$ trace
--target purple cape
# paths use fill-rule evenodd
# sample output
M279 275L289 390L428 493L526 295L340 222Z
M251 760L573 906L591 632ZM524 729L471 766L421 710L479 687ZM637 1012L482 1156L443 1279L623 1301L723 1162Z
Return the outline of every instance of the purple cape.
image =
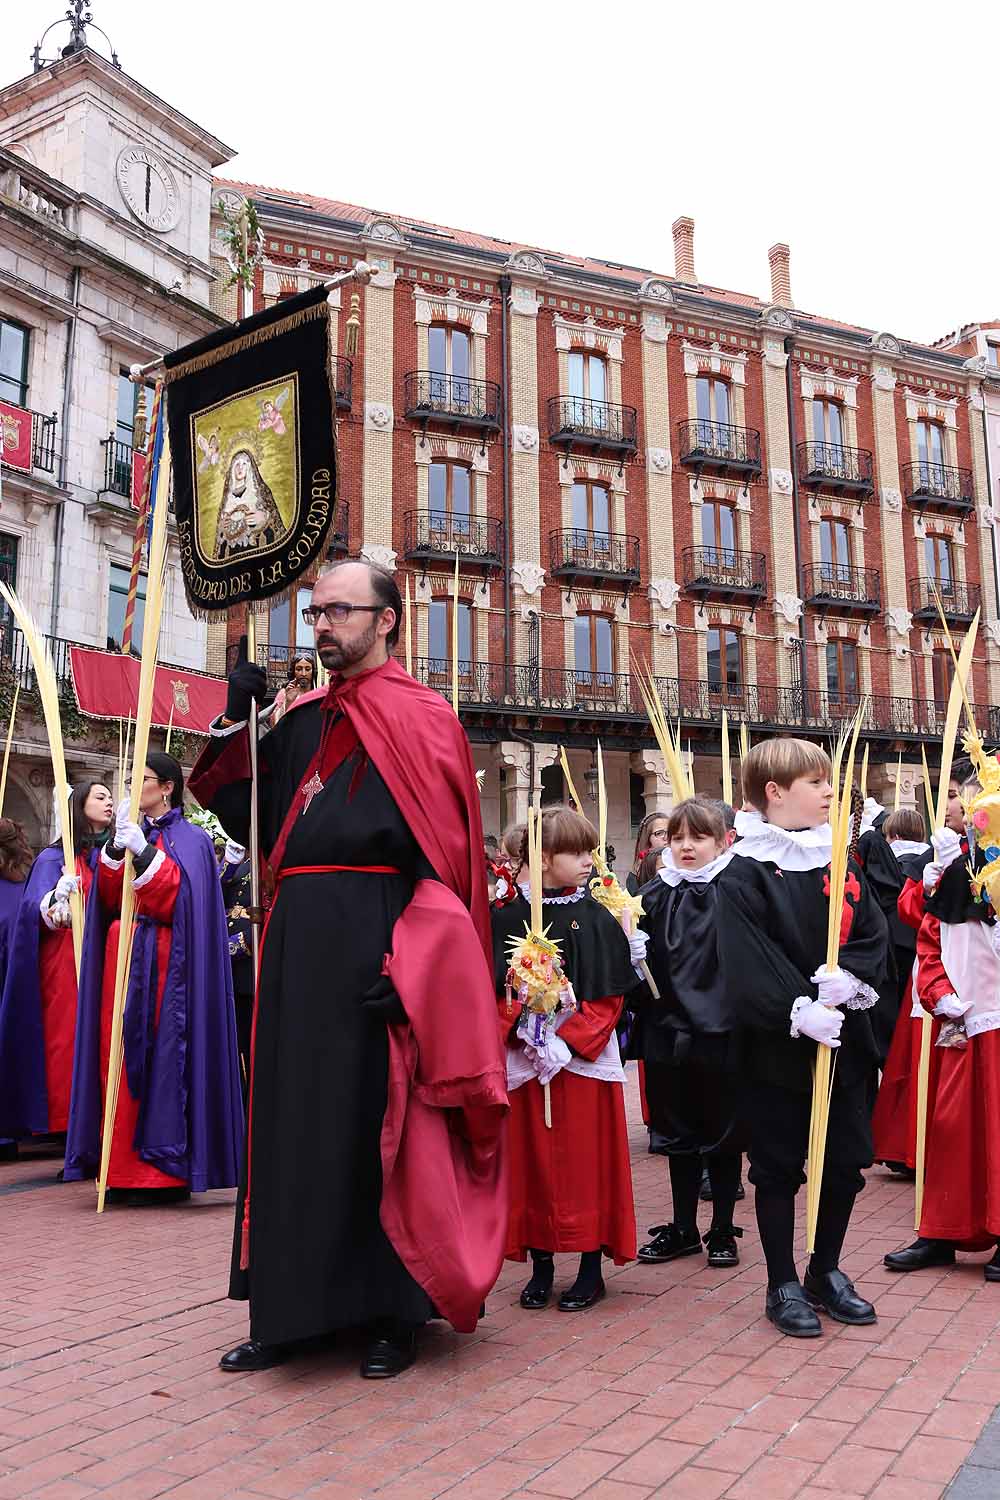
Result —
M0 881L0 901L2 998L0 1002L0 1135L19 1137L48 1132L49 1123L39 966L41 923L39 908L43 896L54 888L64 869L62 846L49 846L38 855L23 885ZM92 869L96 859L96 850L91 857Z
M126 1076L121 1083L141 1102L133 1146L142 1161L189 1183L194 1192L237 1185L243 1138L243 1112L226 919L212 841L175 809L146 833L151 842L163 848L180 868L181 880L173 915L168 968L158 1024L155 1019L157 985L156 922L142 916L137 920L124 1022ZM102 1123L100 1064L101 998L105 943L87 942L85 935L65 1170L66 1180L81 1180L98 1172Z

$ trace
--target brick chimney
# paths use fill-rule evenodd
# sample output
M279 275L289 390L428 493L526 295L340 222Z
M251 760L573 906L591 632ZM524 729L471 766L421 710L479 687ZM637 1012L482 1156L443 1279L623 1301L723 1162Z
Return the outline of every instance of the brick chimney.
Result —
M774 305L791 309L793 305L790 287L790 250L788 244L774 244L768 252L771 278L771 301Z
M694 264L694 220L689 217L679 217L672 226L675 262L675 278L683 282L693 284L697 282Z

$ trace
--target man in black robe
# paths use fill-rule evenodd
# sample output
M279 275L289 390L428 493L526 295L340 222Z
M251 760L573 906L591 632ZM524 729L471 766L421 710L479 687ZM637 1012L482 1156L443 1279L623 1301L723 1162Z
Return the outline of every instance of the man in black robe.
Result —
M387 655L398 634L402 604L392 575L365 562L337 564L318 580L306 617L331 678L330 691L304 695L259 744L260 843L277 885L263 940L253 1051L247 1168L238 1201L229 1296L250 1301L251 1338L222 1357L229 1372L266 1369L300 1340L355 1326L370 1331L361 1373L370 1379L395 1375L414 1361L416 1329L438 1310L462 1330L471 1328L501 1263L506 1195L500 1141L506 1098L486 949L488 930L478 799L468 742L446 700L417 684ZM249 841L249 703L264 696L264 672L244 662L230 676L227 708L191 778L193 792L237 839ZM443 972L433 947L438 935L461 972ZM424 1199L437 1212L436 1237L420 1219ZM420 906L420 923L400 921Z

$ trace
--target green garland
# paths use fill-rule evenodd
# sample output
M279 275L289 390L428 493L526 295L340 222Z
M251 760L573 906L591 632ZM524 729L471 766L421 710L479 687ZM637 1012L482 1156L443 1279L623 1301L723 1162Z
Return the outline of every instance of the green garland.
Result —
M255 205L252 200L247 199L244 206L237 212L231 212L223 205L219 205L226 228L223 239L232 273L225 286L229 287L239 284L249 291L253 289L254 272L259 260L263 242L263 235Z

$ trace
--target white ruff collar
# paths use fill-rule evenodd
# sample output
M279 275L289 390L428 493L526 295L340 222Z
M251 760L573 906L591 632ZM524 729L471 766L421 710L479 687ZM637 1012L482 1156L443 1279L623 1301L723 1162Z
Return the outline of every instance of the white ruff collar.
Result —
M733 856L733 849L726 849L706 865L696 870L688 870L677 866L669 849L665 847L660 868L657 873L661 881L672 889L683 883L700 884L708 884L728 865Z
M832 831L828 822L813 829L796 831L784 829L765 821L759 813L740 813L736 817L736 830L740 837L732 852L736 855L774 864L785 871L806 871L823 868L830 863L832 851Z
M560 896L543 895L543 905L553 904L569 904L577 902L587 894L587 886L582 886L577 888L575 892ZM531 893L529 884L519 884L518 888L524 900L530 905Z
M921 855L929 850L930 845L924 842L904 839L897 839L890 841L889 847L897 858L907 855Z

